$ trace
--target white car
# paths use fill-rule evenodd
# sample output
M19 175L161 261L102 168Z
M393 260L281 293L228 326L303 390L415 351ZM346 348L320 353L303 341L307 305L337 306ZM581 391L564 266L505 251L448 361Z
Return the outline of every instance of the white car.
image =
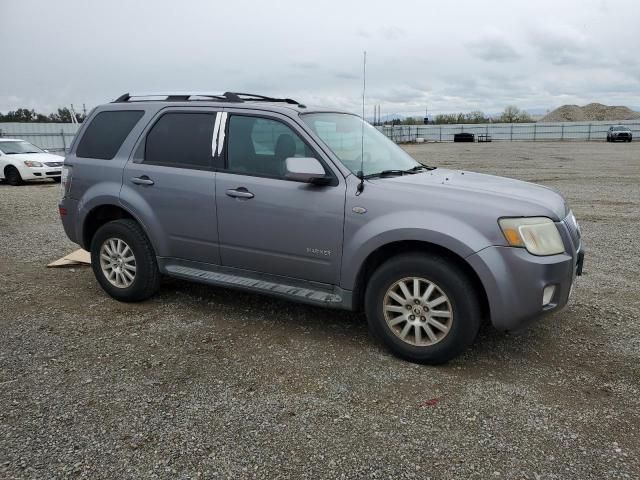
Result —
M52 154L35 146L28 142L20 139L0 138L0 180L4 179L9 185L20 185L23 181L47 178L51 178L56 182L61 182L61 174L64 158L60 156Z

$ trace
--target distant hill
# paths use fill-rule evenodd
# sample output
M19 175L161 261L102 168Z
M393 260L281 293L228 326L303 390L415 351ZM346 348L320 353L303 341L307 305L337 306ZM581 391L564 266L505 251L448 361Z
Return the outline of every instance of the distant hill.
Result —
M539 122L556 122L593 121L612 121L640 119L640 112L636 112L625 106L609 106L597 103L592 103L582 107L575 105L564 105L549 113L542 118Z

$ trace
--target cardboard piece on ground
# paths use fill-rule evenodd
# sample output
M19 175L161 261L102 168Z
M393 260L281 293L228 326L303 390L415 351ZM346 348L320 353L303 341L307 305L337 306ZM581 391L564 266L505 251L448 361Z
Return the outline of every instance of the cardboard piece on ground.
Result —
M82 249L80 249L73 252L66 256L52 262L47 265L47 267L55 268L56 267L78 266L81 265L90 265L91 261L90 257L90 253Z

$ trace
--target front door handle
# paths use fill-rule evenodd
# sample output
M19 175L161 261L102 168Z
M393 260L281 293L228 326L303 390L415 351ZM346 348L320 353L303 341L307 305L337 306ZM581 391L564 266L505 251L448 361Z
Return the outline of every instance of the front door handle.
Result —
M244 187L240 187L236 189L230 189L226 190L226 195L236 198L250 199L254 197L254 194L250 192L245 188Z
M131 178L131 182L138 185L145 185L149 186L154 185L154 181L149 178L148 176L144 175L140 177L135 177Z

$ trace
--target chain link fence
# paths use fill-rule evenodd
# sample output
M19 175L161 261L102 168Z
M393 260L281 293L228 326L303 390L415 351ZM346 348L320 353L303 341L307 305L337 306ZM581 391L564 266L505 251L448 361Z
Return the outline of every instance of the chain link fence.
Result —
M410 125L382 126L376 127L394 142L399 143L416 142L418 138L426 141L447 142L454 141L454 134L465 133L475 134L475 140L506 141L605 141L610 125L624 125L632 131L634 141L640 138L640 121L622 121L620 122L572 122L550 123L480 124L442 125ZM57 123L0 123L0 137L20 138L51 152L65 154L80 126L79 124Z
M635 141L640 137L640 121L621 121L619 122L573 122L551 123L478 124L456 125L411 125L381 126L377 128L396 143L416 142L420 138L426 141L448 142L454 140L454 135L461 133L470 133L475 135L475 139L494 141L602 141L606 140L608 128L614 125L624 125L631 130Z
M0 137L18 138L29 142L52 153L57 153L63 155L68 151L72 141L80 126L79 124L61 123L29 123L8 122L4 123L0 123Z

